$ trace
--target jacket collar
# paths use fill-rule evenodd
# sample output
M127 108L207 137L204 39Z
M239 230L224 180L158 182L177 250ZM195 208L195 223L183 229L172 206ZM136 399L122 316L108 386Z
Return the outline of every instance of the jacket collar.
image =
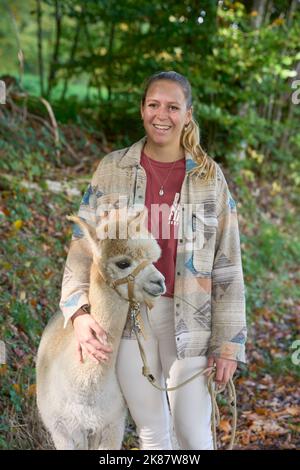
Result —
M145 136L127 148L119 163L120 168L132 167L137 165L140 163L141 153L148 136ZM185 151L185 161L186 173L190 172L194 168L198 165L193 158L192 155Z

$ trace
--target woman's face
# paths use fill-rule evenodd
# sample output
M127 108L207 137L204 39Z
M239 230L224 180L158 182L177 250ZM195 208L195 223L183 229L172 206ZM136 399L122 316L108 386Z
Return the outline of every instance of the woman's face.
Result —
M192 109L186 111L186 100L182 88L177 84L169 80L158 80L150 85L145 100L144 106L141 104L141 113L146 133L149 139L158 144L168 144L177 140L179 146L181 133L184 126L189 123L192 117Z

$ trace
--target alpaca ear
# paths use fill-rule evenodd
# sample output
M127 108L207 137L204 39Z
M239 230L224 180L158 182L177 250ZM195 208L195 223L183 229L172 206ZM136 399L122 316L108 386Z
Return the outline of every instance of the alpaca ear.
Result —
M84 220L77 216L72 214L72 215L65 217L70 221L72 221L79 226L82 230L89 243L92 250L93 255L97 258L101 258L101 253L100 253L98 241L95 228L93 227Z
M108 238L126 238L127 234L122 228L120 236L120 226L127 223L126 222L128 219L127 205L119 208L113 207L108 211L104 211L101 213L100 220L96 230L98 240L102 240Z

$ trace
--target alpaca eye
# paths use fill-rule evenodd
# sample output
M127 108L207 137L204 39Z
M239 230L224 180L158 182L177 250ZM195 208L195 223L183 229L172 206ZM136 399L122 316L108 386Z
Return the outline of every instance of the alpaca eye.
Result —
M129 267L130 266L130 262L126 261L119 261L115 263L117 264L116 265L121 269L125 269Z

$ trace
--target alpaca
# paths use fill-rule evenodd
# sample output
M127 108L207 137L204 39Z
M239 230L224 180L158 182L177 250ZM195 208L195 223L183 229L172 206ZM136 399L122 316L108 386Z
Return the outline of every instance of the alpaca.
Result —
M50 320L43 333L37 355L37 404L42 420L52 436L56 449L121 449L124 432L126 415L126 405L116 376L115 367L119 344L128 314L128 287L126 283L113 287L103 279L108 276L113 280L121 279L131 273L145 260L149 263L139 271L134 282L134 299L138 302L145 302L151 309L156 298L165 292L164 276L151 264L158 260L161 250L157 242L147 230L145 225L146 209L137 216L127 217L126 221L116 218L103 219L96 230L81 219L75 215L66 217L79 226L87 239L93 256L90 272L89 300L93 317L107 333L107 343L113 350L107 362L94 363L87 355L83 354L84 362L80 364L76 356L76 341L73 327L70 321L64 329L62 314L57 314ZM114 239L97 237L99 227L101 233L108 233L112 222L116 222L117 234L122 232L132 224L138 229L126 239L119 237Z

